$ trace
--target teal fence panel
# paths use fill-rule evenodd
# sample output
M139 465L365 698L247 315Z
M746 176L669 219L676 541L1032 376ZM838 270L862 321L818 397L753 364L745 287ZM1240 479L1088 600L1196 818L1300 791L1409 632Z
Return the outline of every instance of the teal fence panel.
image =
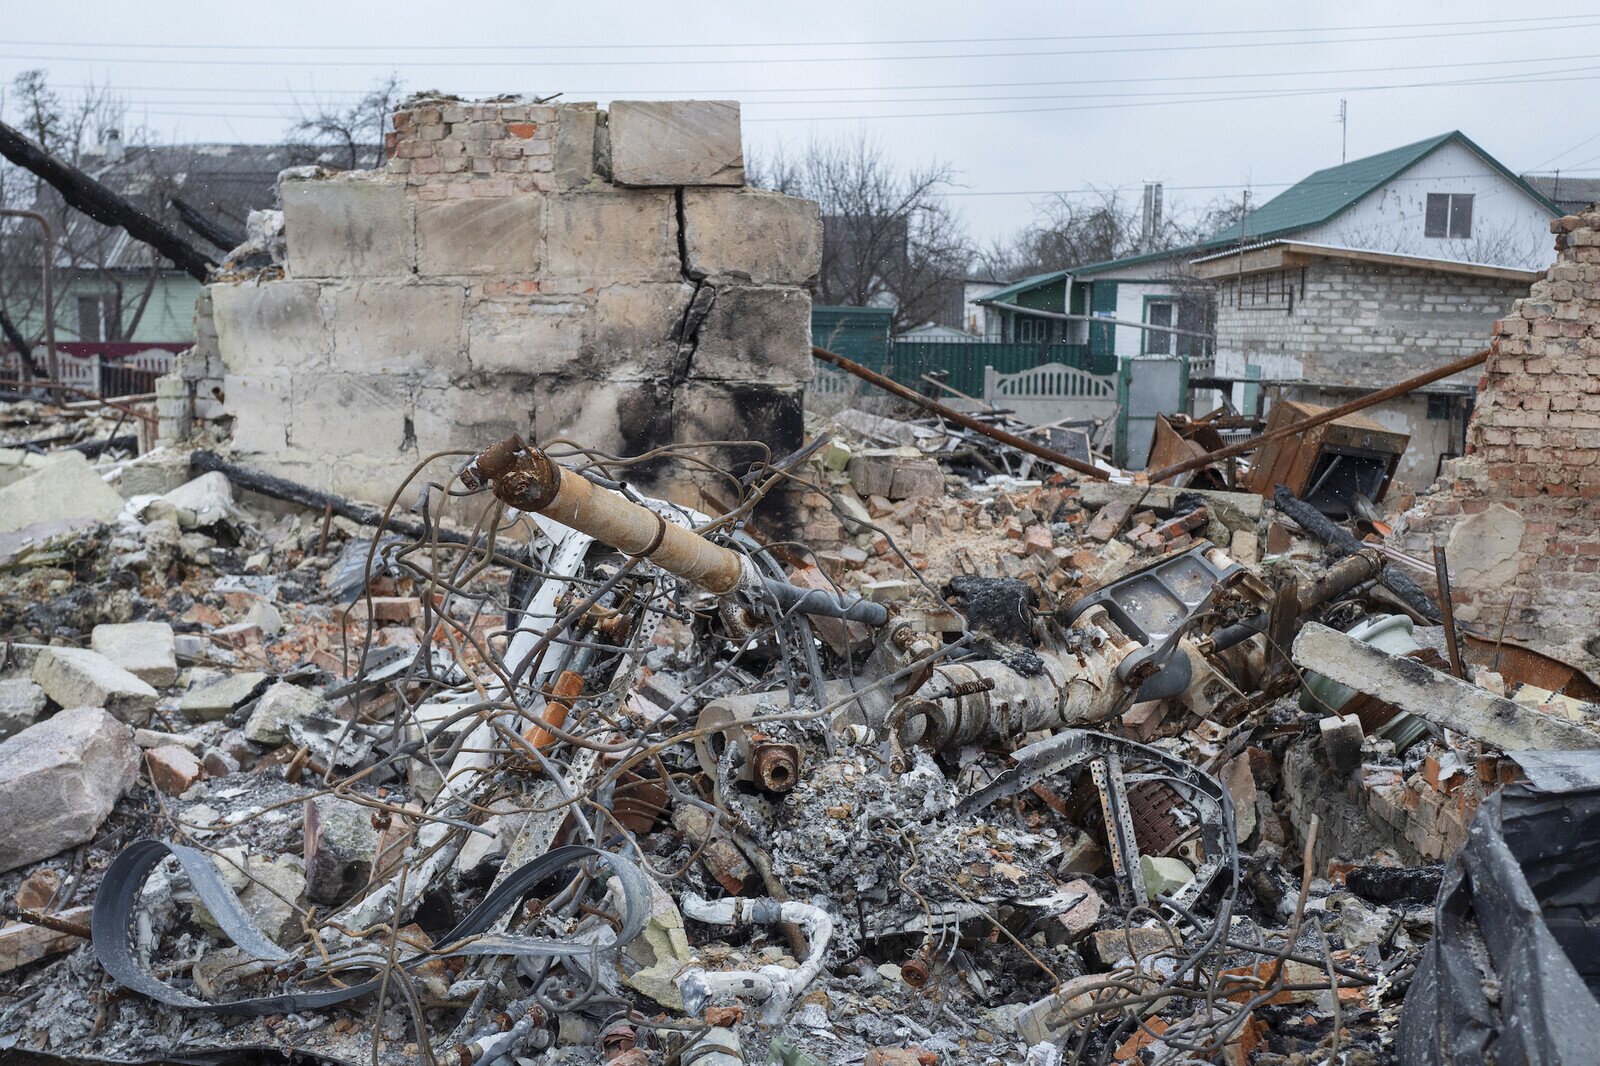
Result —
M877 371L884 372L889 364L893 313L888 309L818 305L813 307L811 317L812 343Z
M927 387L921 376L946 370L945 384L976 398L982 395L985 366L992 366L1000 373L1014 373L1047 363L1055 362L1100 374L1113 373L1117 362L1111 357L1092 358L1086 345L973 342L937 342L895 341L892 348L891 376L902 384L919 389Z

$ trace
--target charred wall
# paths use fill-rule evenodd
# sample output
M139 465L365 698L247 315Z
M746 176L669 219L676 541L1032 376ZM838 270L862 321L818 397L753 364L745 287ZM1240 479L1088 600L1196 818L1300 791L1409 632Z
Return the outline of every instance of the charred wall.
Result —
M800 390L810 377L808 284L820 267L820 220L814 203L744 187L738 106L716 101L616 102L608 112L583 104L470 103L439 99L414 101L396 115L384 168L362 172L287 171L279 178L287 249L282 268L211 285L201 307L200 345L184 362L194 416L231 423L235 453L246 462L332 491L383 499L419 458L442 449L474 449L515 430L533 439L565 437L620 456L676 442L755 438L779 453L799 445ZM761 414L759 433L746 430L749 413ZM169 436L191 428L168 419Z

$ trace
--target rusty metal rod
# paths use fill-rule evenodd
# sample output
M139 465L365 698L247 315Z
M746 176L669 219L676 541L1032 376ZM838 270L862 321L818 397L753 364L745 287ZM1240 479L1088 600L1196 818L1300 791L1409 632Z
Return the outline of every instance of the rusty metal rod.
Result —
M90 927L81 923L19 907L9 904L0 907L0 917L66 934L88 940L93 938Z
M1411 392L1418 388L1479 365L1488 357L1491 349L1485 349L1471 355L1327 410L1319 414L1208 453L1175 463L1146 475L1151 484L1156 484L1174 475L1203 467L1223 459L1230 458L1272 442L1286 438Z
M1452 675L1459 679L1466 679L1453 612L1452 593L1448 573L1446 551L1443 545L1434 545L1433 550L1437 578L1438 596Z
M735 590L744 576L743 558L740 554L666 520L655 513L562 467L514 434L481 452L461 472L460 479L470 490L490 485L496 497L519 510L540 513L632 556L643 557L672 574L723 596Z
M811 351L815 358L834 365L863 380L955 423L1037 457L1099 480L1109 480L1109 475L1095 466L985 423L964 413L954 410L836 353L814 346Z

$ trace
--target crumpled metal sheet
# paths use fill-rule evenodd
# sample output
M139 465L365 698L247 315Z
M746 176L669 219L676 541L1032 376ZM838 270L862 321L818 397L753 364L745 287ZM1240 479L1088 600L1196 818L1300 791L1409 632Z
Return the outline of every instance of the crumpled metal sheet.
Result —
M1511 786L1481 803L1464 848L1447 870L1436 905L1436 927L1406 997L1397 1041L1402 1066L1474 1066L1491 1063L1589 1064L1600 1059L1600 899L1600 752L1510 752L1523 767L1529 782Z

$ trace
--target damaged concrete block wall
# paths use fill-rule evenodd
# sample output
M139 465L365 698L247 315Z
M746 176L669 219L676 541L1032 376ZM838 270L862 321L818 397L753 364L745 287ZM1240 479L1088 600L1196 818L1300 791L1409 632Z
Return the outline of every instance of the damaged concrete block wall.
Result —
M639 454L664 444L711 440L761 440L779 454L801 442L801 388L810 377L808 284L820 268L821 230L815 203L744 186L738 104L714 101L616 102L608 112L589 105L420 99L396 113L383 169L332 174L314 168L286 171L279 180L288 250L282 268L217 282L199 302L196 347L160 387L164 434L178 437L209 421L231 420L235 456L251 465L335 492L384 500L419 457L518 432L534 440L565 436L614 454ZM749 447L718 462L760 458Z
M1426 554L1436 542L1447 546L1458 619L1517 640L1530 641L1584 669L1600 668L1600 640L1594 636L1594 605L1600 595L1600 327L1600 209L1555 220L1557 258L1546 274L1494 327L1492 345L1469 434L1468 455L1447 465L1448 487L1420 499L1405 518L1405 549Z

